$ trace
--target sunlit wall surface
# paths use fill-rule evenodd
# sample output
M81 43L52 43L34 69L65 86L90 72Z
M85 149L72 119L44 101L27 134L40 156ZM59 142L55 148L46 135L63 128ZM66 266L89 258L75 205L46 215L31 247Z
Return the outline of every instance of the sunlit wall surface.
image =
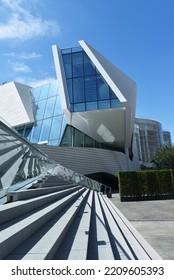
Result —
M26 127L18 130L24 136L33 143L43 142L47 141L49 145L59 145L66 125L66 121L65 116L62 110L59 92L58 89L58 85L57 80L48 84L35 88L31 89L31 93L33 102L33 107L35 119L35 125L31 128Z
M134 135L136 136L136 142L140 142L140 145L137 145L139 154L139 158L145 165L150 164L154 154L157 150L159 148L164 144L163 134L162 130L162 126L160 122L154 120L148 119L137 118L135 119L136 127L138 130L138 134Z
M81 47L71 48L62 50L62 54L67 84L70 103L70 112L77 112L113 108L121 107L122 105L114 93L105 81L102 76L98 71L87 55L82 49Z

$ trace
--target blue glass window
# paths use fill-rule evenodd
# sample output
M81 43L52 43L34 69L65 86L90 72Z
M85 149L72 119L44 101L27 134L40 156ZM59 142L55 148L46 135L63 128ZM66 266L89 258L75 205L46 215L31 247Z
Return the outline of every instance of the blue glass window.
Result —
M113 99L117 98L117 97L111 89L110 90L110 98Z
M70 103L73 103L73 94L72 83L72 79L68 79L67 82L68 91L70 100Z
M97 78L98 94L98 98L99 100L110 99L109 92L109 88L108 86L101 76L98 76Z
M44 119L42 125L41 133L39 141L48 141L49 137L51 124L52 120L52 118L48 118L50 119Z
M66 52L62 51L63 60L64 62L66 75L67 85L69 97L69 108L71 112L76 111L74 112L89 110L93 110L111 108L119 107L118 102L111 102L111 100L118 100L117 96L116 96L95 66L86 53L85 53L80 46L80 49L76 48L72 48L70 54L65 54ZM66 70L67 64L68 64L71 70Z
M41 89L41 87L39 87L31 90L32 96L34 100L34 102L37 102L39 100Z
M111 102L111 108L113 108L122 107L122 106L121 102L117 99L112 99Z
M99 106L99 109L105 109L110 108L110 100L106 100L104 101L100 101L98 102Z
M63 114L63 112L61 104L61 99L59 94L56 99L54 112L54 116L58 115Z
M53 116L54 109L55 105L56 97L51 97L53 98L49 98L47 101L46 107L45 111L44 118L47 118Z
M78 77L83 76L83 59L82 52L78 52L80 53L73 53L72 57L73 59L73 77Z
M87 102L86 105L86 110L88 111L93 110L97 110L98 108L97 102Z
M73 78L73 82L74 98L74 103L83 102L85 101L84 86L84 78L75 78L74 80Z
M57 82L52 82L50 85L48 96L49 97L56 96L58 93L58 87Z
M87 76L91 75L95 75L95 67L86 54L84 52L84 75Z
M60 96L58 93L58 85L56 80L51 83L38 87L36 91L32 89L31 92L32 97L36 94L38 100L39 91L41 94L40 99L36 104L33 97L33 106L36 112L35 118L36 122L31 131L28 125L23 131L25 137L33 143L36 143L42 141L47 141L51 145L60 145L60 139L64 131L66 124L66 118L64 114L62 109Z
M74 112L80 112L85 111L85 103L75 103L74 106Z
M85 87L86 101L88 102L92 101L96 101L97 99L97 93L96 78L92 76L88 77L86 77L85 80Z
M63 55L64 66L65 68L65 73L67 78L71 78L72 76L72 65L71 58L71 54L65 54L67 55Z
M59 146L60 144L60 139L56 140L52 140L48 141L48 145L53 146Z
M39 140L40 133L41 129L42 121L37 121L37 122L32 129L32 131L30 141L33 143L37 143Z
M71 48L67 48L69 49L62 49L62 54L66 54L71 53Z
M78 52L82 52L82 48L79 46L77 47L71 48L72 53Z
M60 137L61 128L62 124L62 115L54 117L52 121L52 125L50 134L50 138L49 138L50 140L59 139Z
M38 120L43 119L44 113L45 112L46 100L43 100L39 102L36 104L36 117L35 115L36 120Z
M41 91L39 100L46 99L48 96L50 84L47 84L41 87Z

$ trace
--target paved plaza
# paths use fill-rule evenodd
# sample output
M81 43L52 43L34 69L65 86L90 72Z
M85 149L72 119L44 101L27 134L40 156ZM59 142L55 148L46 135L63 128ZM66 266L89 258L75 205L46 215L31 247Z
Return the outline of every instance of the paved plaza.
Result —
M164 260L174 260L174 199L168 200L141 201L131 202L121 202L120 199L119 194L113 194L111 200L116 206L125 216L132 224L137 230L156 251Z

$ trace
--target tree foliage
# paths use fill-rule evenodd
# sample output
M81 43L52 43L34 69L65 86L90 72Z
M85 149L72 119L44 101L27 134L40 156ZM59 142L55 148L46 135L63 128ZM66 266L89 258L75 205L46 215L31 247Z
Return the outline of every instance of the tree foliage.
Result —
M174 146L170 145L171 146L163 146L157 150L153 157L152 161L158 169L174 169Z

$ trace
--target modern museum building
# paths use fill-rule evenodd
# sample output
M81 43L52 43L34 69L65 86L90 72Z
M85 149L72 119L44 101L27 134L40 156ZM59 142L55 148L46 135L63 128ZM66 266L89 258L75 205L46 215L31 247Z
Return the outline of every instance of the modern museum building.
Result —
M136 83L97 51L84 41L79 41L79 46L70 48L62 49L55 45L52 47L57 79L41 86L33 88L26 85L15 82L5 83L0 86L0 117L4 120L30 142L34 144L40 144L36 146L60 164L81 174L86 175L97 180L104 183L113 184L119 171L134 170L139 170L140 168L134 136L135 111L136 107Z

